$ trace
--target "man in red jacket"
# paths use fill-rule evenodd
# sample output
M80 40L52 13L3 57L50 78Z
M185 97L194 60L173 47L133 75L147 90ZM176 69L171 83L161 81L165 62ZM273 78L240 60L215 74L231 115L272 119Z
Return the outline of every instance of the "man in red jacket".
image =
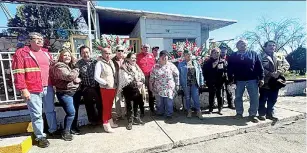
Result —
M154 102L155 99L153 94L149 89L149 80L150 74L153 69L154 65L156 64L154 55L153 54L149 52L150 48L151 47L147 44L146 44L142 46L142 52L138 54L137 55L136 64L137 62L137 64L143 72L145 76L145 85L147 86L149 98L149 104L150 110L152 115L155 115ZM141 112L141 116L144 116L144 112Z
M13 57L12 68L14 76L14 81L16 89L20 90L23 98L27 104L28 109L30 113L33 128L36 139L34 140L38 141L38 146L44 148L49 146L49 142L46 138L46 135L42 132L44 131L44 127L42 115L42 109L44 105L44 112L45 112L49 128L50 135L54 135L57 129L56 115L54 109L54 93L49 76L49 67L52 61L52 59L47 49L42 48L43 46L43 38L41 34L34 32L29 34L29 42L30 46L26 46L17 50Z

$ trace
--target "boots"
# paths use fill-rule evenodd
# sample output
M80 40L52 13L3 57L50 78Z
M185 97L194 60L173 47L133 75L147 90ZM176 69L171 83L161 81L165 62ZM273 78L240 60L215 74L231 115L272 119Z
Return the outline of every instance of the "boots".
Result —
M188 111L187 118L191 118L192 116L192 110L190 108Z
M110 124L111 123L105 123L107 124L103 124L103 129L104 127L105 132L110 133L114 133L115 132L113 128L112 130L112 128Z
M199 111L201 110L197 111L197 116L199 119L203 119L203 117L201 111Z
M118 126L118 125L114 123L112 117L109 121L111 127L113 128L117 128Z

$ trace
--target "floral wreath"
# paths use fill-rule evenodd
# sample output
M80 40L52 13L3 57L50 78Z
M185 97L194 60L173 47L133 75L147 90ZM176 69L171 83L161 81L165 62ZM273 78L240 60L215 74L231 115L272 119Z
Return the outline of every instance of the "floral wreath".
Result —
M125 51L124 51L126 54L130 52L132 50L133 46L133 45L128 46L130 45L127 42L128 39L126 38L119 38L119 36L111 35L103 35L102 34L101 39L98 39L93 42L93 50L97 53L98 53L104 48L109 48L113 51L111 52L114 53L116 52L116 47L119 46L119 45L124 47L125 49Z

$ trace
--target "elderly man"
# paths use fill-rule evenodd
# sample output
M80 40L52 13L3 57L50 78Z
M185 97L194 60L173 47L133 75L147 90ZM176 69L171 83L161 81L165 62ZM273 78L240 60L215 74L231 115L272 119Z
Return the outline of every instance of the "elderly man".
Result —
M226 92L227 101L228 105L228 108L233 109L234 109L233 102L233 96L231 90L231 84L230 86L229 81L227 77L226 76L226 80L224 80L224 84L222 85L226 88L224 88ZM227 48L228 47L223 45L219 47L221 51L220 56L220 57L222 60L226 60L227 62L228 58L227 53L228 52ZM223 93L225 92L223 91L222 91ZM227 70L227 67L226 68Z
M279 57L274 53L276 49L276 42L272 41L269 41L264 44L264 51L262 54L262 65L263 63L265 77L264 78L264 84L262 88L260 88L259 107L258 111L259 117L257 117L261 120L265 120L267 118L273 120L278 120L274 113L274 106L277 101L278 96L279 88L274 87L269 85L269 82L275 79L277 80L281 76L288 70L290 66L285 57L281 56ZM267 103L267 109L265 106Z
M145 84L147 87L147 89L149 89L149 82L150 74L153 69L153 68L155 65L156 64L154 55L151 53L149 53L150 46L147 44L146 44L142 46L142 52L138 54L137 55L137 60L136 62L139 67L140 67L143 72L145 76ZM155 99L153 93L149 90L148 90L149 98L149 105L151 113L151 115L155 115L154 102ZM141 112L141 116L144 116L144 112Z
M49 68L52 61L51 57L47 49L43 48L43 36L38 33L34 32L29 34L30 42L29 41L30 46L26 46L17 50L13 57L12 68L14 76L14 81L16 89L20 90L29 110L34 133L38 142L38 146L43 148L48 147L50 143L46 138L46 136L43 132L44 130L44 126L42 114L44 108L49 128L50 135L53 135L57 129L57 124L54 103L54 91L49 78Z
M230 80L234 80L235 84L236 84L235 97L236 118L239 119L243 117L243 94L246 87L250 98L249 118L251 122L258 123L259 121L257 117L256 117L259 104L258 87L264 85L264 72L260 58L256 52L247 50L247 40L239 40L236 45L238 51L233 53L228 60L228 76Z
M81 48L80 46L80 53L82 58L78 61L76 65L80 69L79 74L80 79L82 80L81 82L81 86L80 90L84 100L88 118L89 122L93 125L97 125L97 124L101 123L101 118L102 110L101 99L100 90L98 82L96 82L94 78L95 66L97 62L98 61L92 58L91 59L91 55L90 48L86 46L82 46Z
M119 68L120 68L124 60L124 53L125 49L124 47L119 45L119 46L116 47L116 56L113 58L112 59L113 62L117 73L119 72ZM126 112L122 110L121 103L123 100L121 93L117 95L116 95L115 99L115 103L116 113L118 118L121 119L123 118L125 114L123 113Z

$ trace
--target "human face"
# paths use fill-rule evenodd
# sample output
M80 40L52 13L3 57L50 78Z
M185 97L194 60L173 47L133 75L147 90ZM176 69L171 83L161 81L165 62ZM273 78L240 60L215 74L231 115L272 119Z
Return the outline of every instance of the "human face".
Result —
M42 37L35 35L31 38L31 39L29 43L30 43L31 47L35 48L39 48L43 47L44 43L42 42L44 42Z
M82 59L86 60L87 62L90 58L90 50L87 48L85 48L81 50L81 55Z
M216 59L218 59L220 55L220 51L216 50L213 50L211 54L211 58Z
M65 52L62 56L62 59L65 64L69 64L71 61L71 54L69 52Z
M227 48L221 48L221 56L225 56L227 53Z
M111 57L111 53L112 55L111 49L107 48L106 48L104 49L103 49L102 53L102 57L107 61L109 61Z
M120 59L123 57L124 51L125 50L117 50L116 53L117 58Z
M186 53L185 55L184 53L184 57L187 62L189 62L191 59L191 54L190 53Z
M161 56L159 60L160 62L160 64L165 64L168 60L168 56L166 55L162 55L164 56Z
M236 46L239 52L240 51L246 51L247 49L247 42L246 41L242 41L242 40L238 42Z
M144 53L148 53L149 51L149 47L147 46L143 46L142 49L143 54Z
M156 48L152 50L152 52L155 58L156 57L158 56L158 48Z
M129 63L133 65L137 64L136 63L136 55L135 54L131 55L131 57L129 59Z
M265 48L266 52L273 53L276 49L276 44L272 42L267 43L267 46Z

